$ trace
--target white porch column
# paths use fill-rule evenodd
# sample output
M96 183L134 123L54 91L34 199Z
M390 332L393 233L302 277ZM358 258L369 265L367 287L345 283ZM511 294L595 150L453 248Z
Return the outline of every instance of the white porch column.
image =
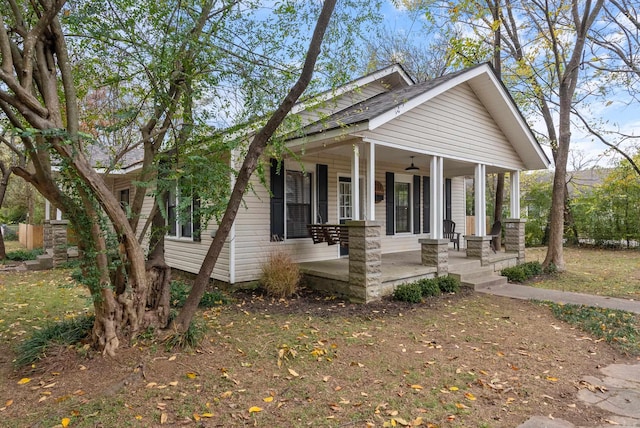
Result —
M475 192L475 234L478 236L485 236L487 232L486 229L486 166L483 164L477 164L475 168L475 184L474 188Z
M353 148L351 166L351 171L353 207L353 219L358 220L362 219L361 215L360 206L360 188L359 184L360 180L359 173L359 146L354 143Z
M430 163L430 191L431 195L430 214L430 231L431 239L443 239L444 204L444 190L443 167L443 158L438 156L432 156Z
M60 209L57 209L56 212L56 220L62 220L62 213Z
M366 145L368 151L367 154L368 159L367 172L367 197L366 220L375 221L375 154L376 146L374 142L369 142L367 146Z
M520 176L519 171L510 171L510 184L511 188L510 203L510 218L516 219L520 218Z
M49 200L47 199L45 199L45 221L49 221L50 219L50 213L51 205Z

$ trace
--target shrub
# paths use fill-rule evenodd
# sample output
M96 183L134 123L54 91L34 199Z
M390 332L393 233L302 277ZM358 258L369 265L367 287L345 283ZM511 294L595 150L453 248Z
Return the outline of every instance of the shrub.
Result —
M227 297L223 293L218 290L212 291L206 291L203 296L198 307L209 308L220 305L228 304L229 302Z
M170 284L170 306L172 307L179 308L183 306L189 294L191 287L183 281L173 280Z
M522 265L517 265L519 266L515 266L502 269L500 273L503 276L507 277L510 282L524 282L527 278L526 272Z
M558 272L557 267L554 263L550 263L544 270L545 273L550 274L554 274Z
M539 275L543 273L543 270L541 264L537 261L533 261L531 262L527 262L523 264L522 265L523 268L528 279L534 276Z
M54 324L50 324L42 329L34 331L31 337L26 340L19 345L16 350L17 357L15 361L16 365L21 366L31 364L44 356L48 348L54 345L71 345L76 343L88 336L93 326L95 317L92 314L78 317L65 320Z
M419 282L412 282L414 283L403 284L399 285L394 291L393 296L394 300L395 300L413 303L420 303L422 300L422 288Z
M282 251L278 251L271 254L267 260L262 264L261 269L262 273L259 282L268 294L278 298L289 297L296 292L301 276L298 266L288 254Z
M460 281L458 278L451 276L443 276L437 278L437 282L440 290L444 293L455 293L459 292L460 288Z
M425 278L418 281L421 291L421 295L424 297L436 296L442 293L441 292L438 282L438 280L434 278L430 279Z
M6 259L13 261L19 261L36 260L37 256L43 254L43 250L41 249L25 250L27 249L21 249L13 251L6 253Z

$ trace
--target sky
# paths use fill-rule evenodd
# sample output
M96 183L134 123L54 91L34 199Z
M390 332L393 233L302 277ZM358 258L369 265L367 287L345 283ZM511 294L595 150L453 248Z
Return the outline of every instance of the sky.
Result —
M593 119L605 122L611 127L629 135L640 135L640 102L629 103L624 93L617 96L609 99L610 102L600 102L589 105L587 115ZM568 169L576 169L590 167L595 165L603 167L610 166L615 157L602 155L607 148L604 144L594 137L585 133L574 127L572 134L571 150L573 155L568 164ZM404 7L398 7L390 0L385 0L382 10L384 17L383 27L388 31L406 36L407 40L422 41L425 37L425 32L422 25L423 17L410 14ZM536 120L530 120L530 124L536 131L546 134L544 123L541 118ZM590 86L594 86L600 82L583 80L582 86L585 90ZM550 158L550 148L545 148ZM640 145L640 139L636 139L636 145ZM625 146L629 147L630 143Z

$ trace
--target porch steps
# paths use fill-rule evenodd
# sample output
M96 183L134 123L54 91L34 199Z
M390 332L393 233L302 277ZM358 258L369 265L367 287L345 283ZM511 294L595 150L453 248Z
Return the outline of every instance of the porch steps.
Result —
M477 289L506 284L508 282L506 277L498 275L494 270L493 267L482 267L479 260L470 260L466 262L457 264L449 271L449 275L459 279L462 287L468 287L477 290Z

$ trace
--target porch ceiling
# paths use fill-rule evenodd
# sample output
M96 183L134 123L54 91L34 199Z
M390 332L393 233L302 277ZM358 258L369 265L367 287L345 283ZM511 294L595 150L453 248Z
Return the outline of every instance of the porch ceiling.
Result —
M411 164L411 160L410 156L414 156L413 162L420 170L410 172L413 174L428 175L430 170L430 161L433 156L408 150L389 147L381 145L376 145L376 151L375 156L377 165L383 162L386 164L396 164L403 168L407 167ZM364 148L367 143L362 142L358 139L334 143L315 142L304 147L304 154L311 155L319 153L350 159L354 144L360 144L360 150L361 164L366 163L366 153ZM464 176L473 175L475 170L475 163L468 162L449 158L444 158L444 176L449 177ZM495 166L487 165L486 169L487 173L509 172L509 170Z

